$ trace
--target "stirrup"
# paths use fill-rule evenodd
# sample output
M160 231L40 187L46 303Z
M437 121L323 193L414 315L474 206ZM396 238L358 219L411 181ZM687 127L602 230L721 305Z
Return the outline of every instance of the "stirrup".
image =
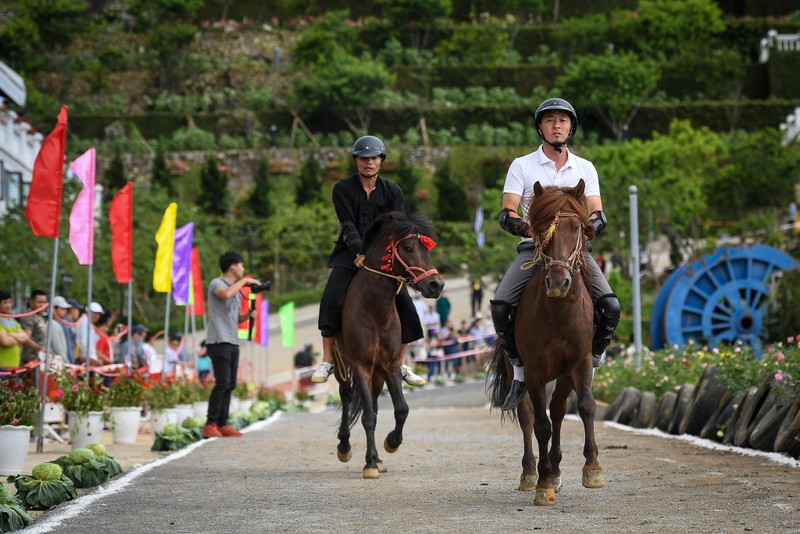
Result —
M526 391L524 382L517 380L513 380L508 394L502 406L502 410L511 410L517 407L523 399Z

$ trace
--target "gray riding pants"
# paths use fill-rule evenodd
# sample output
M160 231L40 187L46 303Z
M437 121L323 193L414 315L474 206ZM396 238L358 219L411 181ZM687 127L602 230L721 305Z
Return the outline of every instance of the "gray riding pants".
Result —
M518 255L514 260L496 289L494 300L509 302L512 306L517 307L525 286L530 277L541 268L541 264L529 269L521 269L522 265L534 259L535 242L524 241L518 244L517 249ZM585 251L583 255L585 263L593 265L593 272L591 293L592 301L596 302L601 296L612 293L610 286L605 276L600 270L591 254Z

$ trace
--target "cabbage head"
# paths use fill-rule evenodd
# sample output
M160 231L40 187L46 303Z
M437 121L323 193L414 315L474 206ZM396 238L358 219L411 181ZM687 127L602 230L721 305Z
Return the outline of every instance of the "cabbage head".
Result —
M38 465L33 468L32 473L33 478L43 481L56 481L61 479L63 472L62 468L57 464L46 462Z
M33 522L33 518L28 514L22 506L20 500L11 495L10 489L4 484L0 484L0 532L10 532L21 529Z
M202 428L205 424L205 419L196 417L187 417L181 424L182 427L186 429Z
M172 436L172 437L180 435L179 427L174 423L169 423L163 428L162 433L165 436Z
M67 457L69 461L74 464L83 464L88 463L96 459L96 455L91 449L85 448L80 448L72 451Z
M100 443L95 443L86 446L86 448L94 452L96 456L101 457L105 457L109 456L104 445Z

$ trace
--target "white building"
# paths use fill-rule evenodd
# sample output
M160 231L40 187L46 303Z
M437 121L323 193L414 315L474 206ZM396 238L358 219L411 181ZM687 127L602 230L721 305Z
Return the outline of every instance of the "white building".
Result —
M0 60L0 219L12 207L24 203L27 198L32 176L33 165L44 138L42 134L35 131L29 122L19 117L17 113L7 108L6 102L10 101L20 106L25 106L26 94L25 86L23 78Z

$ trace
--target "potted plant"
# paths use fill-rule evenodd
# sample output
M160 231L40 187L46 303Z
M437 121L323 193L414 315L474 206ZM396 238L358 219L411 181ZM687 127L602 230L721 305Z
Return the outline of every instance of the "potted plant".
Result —
M243 412L249 412L253 402L252 394L255 390L255 385L241 382L236 385L231 397L236 397L238 400L238 411Z
M139 375L121 376L116 377L108 389L108 403L111 409L113 436L114 443L135 443L138 432L145 389Z
M31 432L37 418L39 403L38 390L31 385L23 382L0 381L0 452L0 474L7 475L18 474L23 468L30 442Z
M178 415L178 424L181 424L186 418L193 417L194 413L193 404L197 395L195 388L193 383L188 381L180 381L175 384L177 391L177 403L176 407Z
M103 412L107 399L108 390L103 386L101 377L90 376L87 381L86 376L69 373L64 373L57 378L61 395L60 401L68 413L69 419L69 426L73 449L82 448L91 443L95 443L101 440L103 428Z
M204 383L194 382L191 384L194 391L195 397L193 404L194 417L202 418L206 418L208 409L208 404L211 392L214 386L214 380L208 380Z
M170 382L159 382L148 383L145 390L145 397L150 415L152 425L154 432L163 431L163 427L170 423L177 423L177 412L176 408L178 397L178 391L174 384Z

